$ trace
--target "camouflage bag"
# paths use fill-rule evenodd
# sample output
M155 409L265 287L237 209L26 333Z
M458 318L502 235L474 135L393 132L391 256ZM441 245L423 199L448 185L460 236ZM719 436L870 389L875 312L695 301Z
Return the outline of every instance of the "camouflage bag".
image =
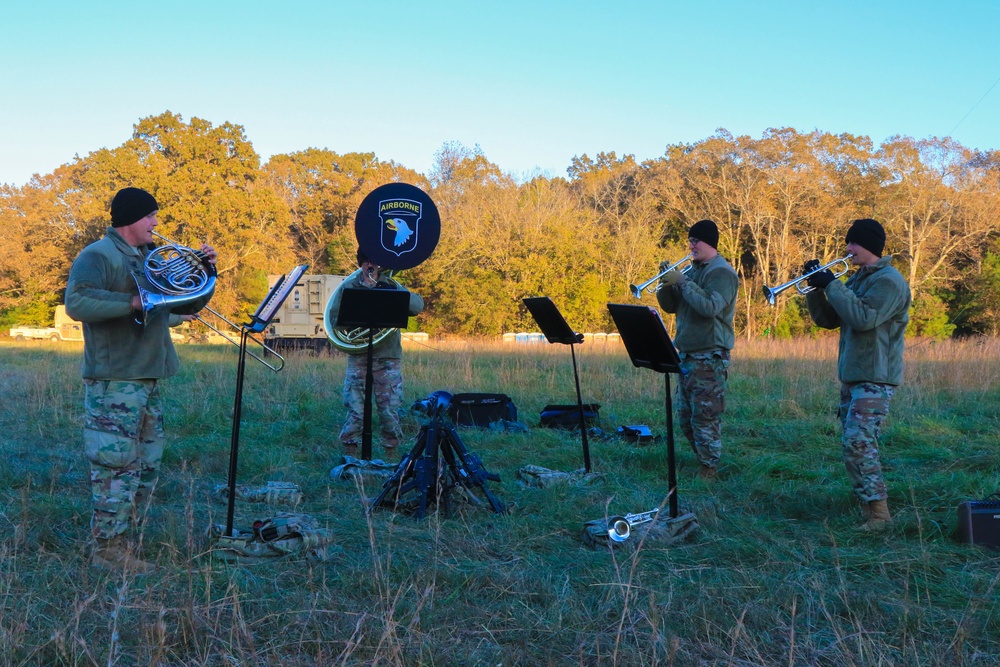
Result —
M573 484L583 486L603 481L605 474L593 472L587 473L583 468L570 472L563 472L529 464L519 469L516 474L518 481L523 487L540 488L545 488L565 484Z
M386 479L392 476L398 468L398 464L384 462L378 459L368 461L345 455L341 464L333 468L330 473L331 479L338 481L351 480L359 476L370 476L382 479Z
M212 557L225 562L263 562L293 556L303 556L310 561L323 562L330 560L340 549L333 544L334 535L332 530L320 528L315 518L303 514L281 513L272 517L254 521L251 530L236 530L233 536L225 535L225 525L211 525L209 537L216 543L212 546Z
M262 503L279 506L297 507L303 501L303 495L300 487L296 484L289 482L268 481L264 487L253 487L246 485L240 485L235 488L235 498L248 502ZM218 500L227 501L229 497L229 490L228 485L216 485L212 495Z

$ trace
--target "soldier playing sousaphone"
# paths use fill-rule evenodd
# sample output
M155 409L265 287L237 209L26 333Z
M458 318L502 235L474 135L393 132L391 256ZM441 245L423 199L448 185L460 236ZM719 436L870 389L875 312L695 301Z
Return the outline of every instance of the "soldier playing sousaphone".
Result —
M397 411L402 404L403 390L401 333L398 328L360 328L350 331L336 327L345 292L385 289L407 291L391 277L391 273L416 266L428 258L436 246L440 233L440 219L435 205L428 195L414 186L402 183L392 183L375 188L362 202L356 216L355 231L358 242L357 261L358 267L335 292L327 306L324 323L334 347L348 354L343 390L343 398L347 413L339 438L346 455L356 456L360 445L362 458L369 459L371 444L371 401L373 397L379 415L382 443L387 459L391 459L403 436ZM410 317L423 311L423 298L410 292L407 312Z
M373 397L379 417L383 448L388 461L403 438L398 411L402 404L403 386L401 332L397 329L380 330L378 343L373 345L372 356ZM362 340L356 346L340 345L340 349L348 354L343 389L343 400L348 413L339 435L345 454L356 457L361 444L367 368L367 344ZM327 309L327 321L336 322L344 289L406 289L392 279L359 248L357 252L358 270L351 274L334 293ZM422 312L424 305L423 298L410 291L408 315L414 316Z

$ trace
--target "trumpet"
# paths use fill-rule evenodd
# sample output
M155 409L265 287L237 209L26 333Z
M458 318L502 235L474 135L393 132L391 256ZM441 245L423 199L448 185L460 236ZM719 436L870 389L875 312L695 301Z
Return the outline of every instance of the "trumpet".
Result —
M816 289L808 285L807 280L812 276L825 270L831 269L839 264L843 264L843 268L834 272L834 277L838 278L846 273L850 268L849 261L853 256L853 254L849 254L844 257L833 261L823 266L817 268L795 279L773 288L763 286L763 293L772 307L776 304L776 297L787 289L794 286L799 293L804 295Z
M607 522L608 528L607 534L609 539L613 542L619 543L624 542L629 539L633 526L649 522L654 520L660 509L654 509L649 511L637 514L628 514L624 516L618 516L610 517Z
M211 292L214 287L216 275L214 267L205 263L203 253L178 244L153 231L153 235L164 241L168 245L156 247L147 257L144 264L144 272L147 279L159 293L153 292L138 285L143 319L136 321L143 323L147 314L154 308L162 306L174 307L190 303ZM273 355L279 361L274 365L248 349L247 354L274 372L280 371L284 365L284 358L264 342L248 334L248 338L262 347L265 353ZM196 319L234 345L242 344L200 316L195 314ZM206 305L203 309L225 323L234 331L241 327Z
M643 292L648 290L652 293L656 291L656 289L649 290L650 287L660 279L667 273L683 264L692 260L692 254L688 255L671 265L649 280L639 285L632 284L628 285L632 294L637 299L642 297ZM693 264L690 264L680 271L686 274L693 268Z

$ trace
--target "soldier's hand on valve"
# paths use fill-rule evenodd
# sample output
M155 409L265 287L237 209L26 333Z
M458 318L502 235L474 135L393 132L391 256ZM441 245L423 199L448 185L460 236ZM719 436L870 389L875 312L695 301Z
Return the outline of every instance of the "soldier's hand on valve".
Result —
M683 282L686 277L684 273L676 269L673 269L665 274L661 280L662 283L670 285L677 285Z

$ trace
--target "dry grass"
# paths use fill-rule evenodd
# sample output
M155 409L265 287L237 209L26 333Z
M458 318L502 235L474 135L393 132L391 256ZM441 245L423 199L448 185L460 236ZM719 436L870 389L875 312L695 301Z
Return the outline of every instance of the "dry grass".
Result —
M836 420L835 339L822 339L740 344L733 360L722 479L710 486L692 477L688 447L678 441L681 504L697 514L702 529L689 544L670 546L648 542L639 551L589 552L578 541L583 522L606 514L644 511L662 503L667 489L663 444L635 448L613 439L591 441L595 469L606 474L602 485L531 490L516 485L514 472L527 462L567 471L582 466L578 436L535 428L542 405L575 400L569 351L564 347L454 341L406 348L406 395L414 401L436 390L505 392L514 398L529 434L462 431L465 442L504 482L490 486L513 510L503 518L482 510L418 521L386 511L365 517L361 500L379 489L329 481L328 471L337 461L342 358L293 356L280 374L248 367L240 451L240 482L286 479L304 486L307 511L336 532L338 552L333 561L224 565L207 558L206 526L224 521L225 506L209 499L212 486L226 481L236 360L229 348L182 348L183 373L164 384L168 406L168 451L161 483L141 536L147 553L163 567L154 575L136 578L109 575L87 567L89 499L80 441L79 349L40 344L0 345L2 511L0 549L0 664L15 665L941 665L969 667L1000 662L1000 560L995 553L958 544L951 536L958 502L997 491L1000 352L998 340L909 344L907 384L897 393L883 448L896 524L887 535L862 534L840 463ZM631 366L620 347L581 346L577 349L585 400L602 403L602 427L647 423L663 434L663 377ZM238 522L249 521L261 507L239 506Z

